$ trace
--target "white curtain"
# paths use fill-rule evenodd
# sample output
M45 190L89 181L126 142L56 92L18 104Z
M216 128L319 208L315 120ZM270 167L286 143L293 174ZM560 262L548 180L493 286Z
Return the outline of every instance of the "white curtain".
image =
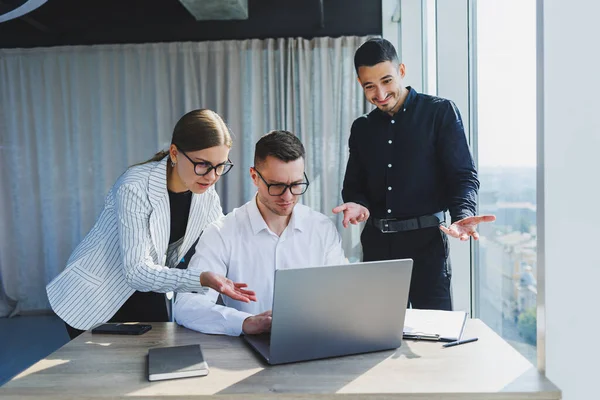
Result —
M342 232L347 255L354 261L360 256L359 229L344 230L330 210L341 201L340 191L347 158L347 142L353 120L369 109L355 77L352 55L366 37L344 37L340 38L290 39L61 47L29 49L0 49L0 266L0 317L25 311L49 309L44 286L62 271L71 252L92 226L102 207L105 195L118 176L130 165L147 159L160 149L167 148L175 122L187 111L197 108L210 108L221 114L235 134L231 158L236 166L217 186L226 212L246 202L255 191L247 174L253 160L254 145L260 136L273 129L287 129L299 135L307 150L307 173L312 184L302 202L332 217Z

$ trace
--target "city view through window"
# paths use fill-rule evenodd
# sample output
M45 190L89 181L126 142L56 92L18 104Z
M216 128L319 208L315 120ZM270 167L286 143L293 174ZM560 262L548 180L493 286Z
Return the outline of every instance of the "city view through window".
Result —
M479 212L483 214L496 214L496 223L480 225L481 240L476 244L475 287L475 307L479 317L532 362L536 365L537 244L536 199L536 21L534 0L489 0L477 2L477 87L477 151L480 183Z

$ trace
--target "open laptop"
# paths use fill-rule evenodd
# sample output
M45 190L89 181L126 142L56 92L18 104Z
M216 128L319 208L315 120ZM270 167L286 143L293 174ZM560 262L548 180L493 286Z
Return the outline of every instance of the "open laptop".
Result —
M401 344L411 276L413 259L402 259L299 269L275 270L272 325L270 335L244 335L246 341L271 364L278 364L398 348Z

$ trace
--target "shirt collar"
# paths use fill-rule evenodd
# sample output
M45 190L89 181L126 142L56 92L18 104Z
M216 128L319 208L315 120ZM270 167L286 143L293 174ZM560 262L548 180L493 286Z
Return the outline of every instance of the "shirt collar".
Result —
M260 212L257 205L257 196L255 195L248 205L248 213L253 234L255 235L264 230L269 230L268 226L265 221ZM305 210L303 206L296 204L294 208L287 228L294 230L304 231L306 228L306 219Z
M305 207L297 203L294 207L290 221L288 227L301 231L301 232L306 230L306 222L307 220L305 212Z
M263 230L268 230L268 226L261 215L257 205L257 196L255 195L253 199L249 202L248 207L248 213L252 230L254 235L255 235Z
M405 87L407 88L409 92L402 106L397 112L395 115L408 108L412 106L416 99L418 92L410 86ZM374 111L376 111L381 117L385 117L389 119L393 118L393 116L391 116L387 113L382 111L375 107Z
M414 89L412 87L408 86L407 88L409 91L409 92L406 99L405 100L403 105L403 109L406 109L410 107L415 100L417 96L418 92Z

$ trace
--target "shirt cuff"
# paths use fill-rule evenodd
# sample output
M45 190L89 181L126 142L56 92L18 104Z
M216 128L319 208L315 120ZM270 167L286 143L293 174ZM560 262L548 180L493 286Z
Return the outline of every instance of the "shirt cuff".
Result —
M199 269L187 269L188 277L188 291L195 293L207 293L209 289L208 287L201 286L200 281L200 276L203 271Z
M355 203L360 205L368 209L369 209L368 202L365 200L358 200L354 201Z
M343 190L342 195L342 199L344 203L347 203L352 202L363 206L368 209L369 209L369 203L364 195L358 193L354 193L354 192L350 194L346 193L345 194Z
M238 311L228 316L228 335L235 336L240 336L243 332L243 322L249 317L255 316L254 315L246 312Z
M474 216L474 214L471 210L465 209L464 210L460 210L454 215L452 215L452 223L454 223L463 219Z

